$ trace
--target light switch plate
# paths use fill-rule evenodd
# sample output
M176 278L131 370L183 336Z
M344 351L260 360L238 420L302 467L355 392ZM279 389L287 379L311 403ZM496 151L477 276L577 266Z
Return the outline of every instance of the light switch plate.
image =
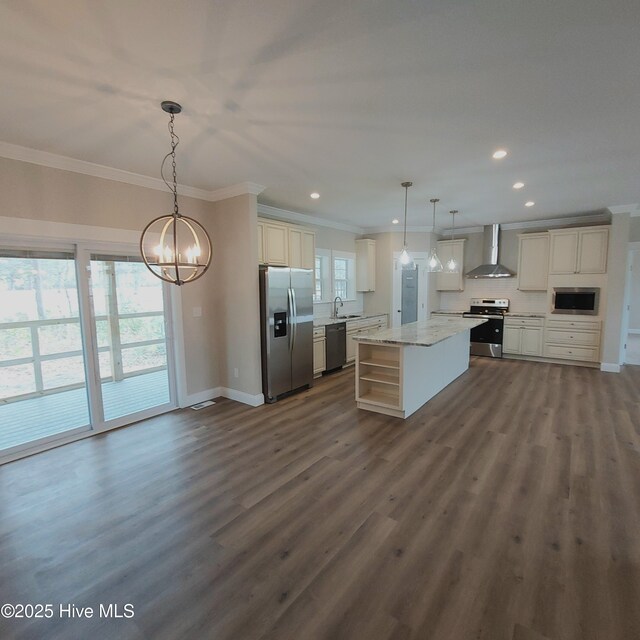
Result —
M202 315L202 308L200 307L193 307L193 317L201 317Z

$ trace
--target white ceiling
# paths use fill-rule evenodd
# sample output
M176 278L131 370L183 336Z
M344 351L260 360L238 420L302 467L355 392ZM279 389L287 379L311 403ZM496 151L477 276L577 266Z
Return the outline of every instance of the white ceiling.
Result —
M446 210L460 209L460 226L567 216L640 200L640 2L633 0L496 1L358 0L109 0L7 0L0 3L0 140L155 177L169 142L161 99L177 100L185 108L175 124L182 141L177 157L180 183L209 190L249 180L264 185L263 203L365 227L387 225L392 217L402 217L404 194L399 182L409 178L409 225L430 224L429 197L442 198L438 225L448 225ZM498 163L490 155L498 147L508 148L510 156ZM517 179L527 184L520 192L510 187ZM316 202L308 197L313 189L322 194ZM522 205L530 198L537 204L529 210Z

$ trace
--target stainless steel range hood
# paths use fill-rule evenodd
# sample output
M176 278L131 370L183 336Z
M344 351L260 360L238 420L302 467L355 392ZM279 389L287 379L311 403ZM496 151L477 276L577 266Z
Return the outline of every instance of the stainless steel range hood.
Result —
M500 224L492 224L484 227L483 248L483 257L484 263L466 274L467 278L476 279L513 277L516 275L510 270L498 263L499 253L499 246Z

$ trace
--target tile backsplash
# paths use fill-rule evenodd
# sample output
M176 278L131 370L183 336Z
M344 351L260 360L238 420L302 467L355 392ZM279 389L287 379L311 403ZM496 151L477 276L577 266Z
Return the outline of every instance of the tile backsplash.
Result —
M440 309L454 311L467 310L470 305L470 299L483 297L492 298L508 298L510 302L510 311L533 312L547 313L547 292L525 292L517 289L517 278L505 278L496 280L487 279L469 280L464 281L465 290L461 292L441 292Z

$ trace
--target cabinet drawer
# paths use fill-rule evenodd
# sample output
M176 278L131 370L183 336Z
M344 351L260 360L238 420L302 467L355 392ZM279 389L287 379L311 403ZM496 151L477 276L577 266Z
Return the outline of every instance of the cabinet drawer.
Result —
M546 344L544 354L546 357L571 360L595 362L598 361L598 349L596 348L565 346Z
M547 320L547 328L550 329L577 330L585 330L600 331L600 322L596 320L569 320L551 319L551 318Z
M313 337L314 339L319 338L324 338L325 336L325 327L315 327L313 330Z
M546 333L546 343L552 343L572 345L594 346L594 347L599 345L600 336L599 332L591 331L574 331L554 329L548 329Z
M544 326L544 318L538 318L532 317L528 318L512 317L505 317L504 324L506 328L507 326L514 327L530 327L535 328Z

